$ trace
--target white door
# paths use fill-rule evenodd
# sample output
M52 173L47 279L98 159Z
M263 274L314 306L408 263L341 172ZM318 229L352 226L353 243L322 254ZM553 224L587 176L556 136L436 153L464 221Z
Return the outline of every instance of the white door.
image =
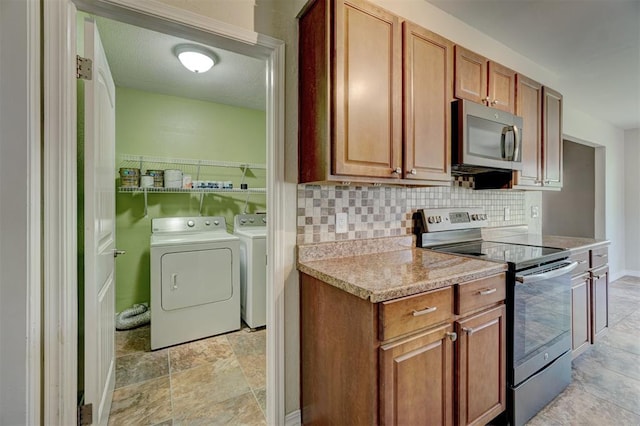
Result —
M93 424L107 424L115 381L115 272L114 268L115 236L115 88L94 20L86 19L84 30L84 56L93 62L93 74L91 80L84 80L85 102L84 178L85 284L85 403L93 405Z

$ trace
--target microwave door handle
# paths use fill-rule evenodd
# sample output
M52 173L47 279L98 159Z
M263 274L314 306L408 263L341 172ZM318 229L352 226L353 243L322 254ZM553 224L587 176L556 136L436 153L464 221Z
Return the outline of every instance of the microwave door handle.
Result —
M509 131L510 126L506 126L502 128L501 141L501 158L503 159L507 159L506 150L506 135Z
M518 161L519 153L522 141L521 140L518 127L514 124L512 127L514 135L514 147L513 156L511 160L514 161Z
M554 278L565 274L570 272L578 266L578 262L573 262L563 267L539 274L525 275L516 274L515 278L518 283L522 283L527 284Z

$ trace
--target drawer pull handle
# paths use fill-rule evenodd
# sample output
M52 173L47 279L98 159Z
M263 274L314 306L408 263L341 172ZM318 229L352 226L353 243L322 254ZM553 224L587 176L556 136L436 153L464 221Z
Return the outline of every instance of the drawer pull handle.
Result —
M597 280L598 280L603 276L599 275L595 276L595 274L593 278Z
M457 333L453 332L445 332L446 336L453 342L455 342L457 339Z
M474 328L468 327L463 327L462 330L468 335L472 335L476 330Z
M596 254L595 256L597 257L604 258L608 257L608 254Z
M429 307L419 311L413 310L412 314L415 317L431 313L436 311L438 307L434 306L433 307Z
M479 291L479 294L485 296L483 295L488 295L496 292L497 290L497 288L493 288L491 289L487 289Z
M580 260L576 263L581 264L587 263L587 260Z

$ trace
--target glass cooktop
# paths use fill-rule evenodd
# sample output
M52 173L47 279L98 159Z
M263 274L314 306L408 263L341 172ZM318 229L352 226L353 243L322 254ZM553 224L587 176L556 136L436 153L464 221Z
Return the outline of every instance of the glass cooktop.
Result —
M566 250L554 248L484 241L475 241L477 242L463 243L433 247L432 250L454 254L478 257L488 260L506 262L513 264L518 269L532 265L567 257Z

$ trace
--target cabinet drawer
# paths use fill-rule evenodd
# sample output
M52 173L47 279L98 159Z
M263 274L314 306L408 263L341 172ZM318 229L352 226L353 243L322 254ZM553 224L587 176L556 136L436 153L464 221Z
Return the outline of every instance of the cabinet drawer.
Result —
M449 320L452 318L453 306L453 291L452 286L427 293L407 297L381 303L379 312L380 318L379 340L383 341Z
M608 247L604 247L591 250L591 268L597 268L606 265L608 262Z
M590 261L589 257L590 252L588 250L586 251L572 254L570 258L572 262L578 262L578 266L574 270L572 273L572 276L575 277L585 272L589 269L590 265L589 261Z
M489 306L505 299L506 295L505 277L506 273L501 274L466 283L458 284L456 288L457 295L456 300L455 313L459 315L481 308L485 306Z

